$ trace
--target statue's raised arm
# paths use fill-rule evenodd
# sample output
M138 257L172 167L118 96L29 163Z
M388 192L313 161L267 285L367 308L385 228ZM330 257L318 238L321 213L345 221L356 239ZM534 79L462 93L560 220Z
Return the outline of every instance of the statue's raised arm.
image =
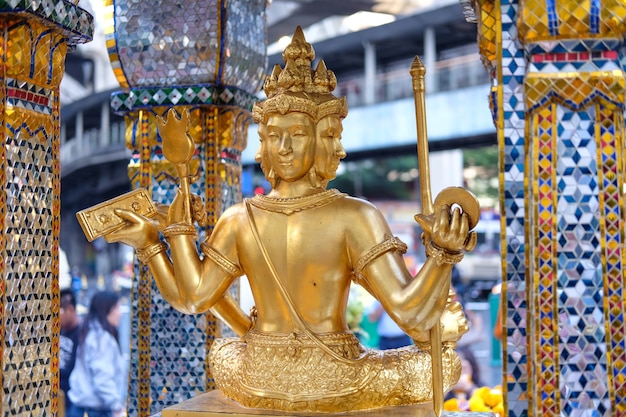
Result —
M414 278L407 269L402 257L407 246L394 236L380 211L370 203L326 187L346 154L341 142L342 121L347 115L346 98L332 95L337 79L322 61L313 69L314 52L299 27L283 54L285 67L275 66L265 83L266 99L254 105L252 115L258 126L260 145L256 158L273 189L266 195L258 195L226 209L198 254L191 198L185 185L185 160L191 151L184 117L168 116L158 123L162 137L181 147L164 153L178 168L182 183L161 231L152 219L127 211L116 211L126 222L126 227L105 236L110 241L121 241L136 248L139 259L148 265L164 297L180 310L192 313L220 307L238 327L240 337L216 340L209 357L213 378L224 395L248 407L307 412L337 412L426 402L432 399L430 328L442 325L442 342L456 342L467 329L467 322L459 304L447 301L451 269L474 244L467 213L454 207L461 202L447 201L435 206L434 213L417 218L423 228L429 258ZM346 326L346 308L351 284L363 285L379 301L401 328L417 341L413 346L383 352L364 348ZM227 290L239 275L247 276L255 303L254 321L239 313ZM460 361L450 344L442 343L435 347L442 358L444 386L449 390L460 378Z

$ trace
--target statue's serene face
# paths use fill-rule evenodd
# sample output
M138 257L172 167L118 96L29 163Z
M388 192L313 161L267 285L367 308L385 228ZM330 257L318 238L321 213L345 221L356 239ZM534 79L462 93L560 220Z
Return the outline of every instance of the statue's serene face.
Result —
M301 113L289 113L284 115L278 114L269 115L267 122L259 132L266 147L270 163L277 177L284 181L293 182L305 176L313 165L315 150L315 125L308 115Z
M319 121L316 128L316 141L315 164L317 175L326 180L330 180L334 179L341 159L345 158L346 153L340 140L343 129L340 118L336 116L327 116Z

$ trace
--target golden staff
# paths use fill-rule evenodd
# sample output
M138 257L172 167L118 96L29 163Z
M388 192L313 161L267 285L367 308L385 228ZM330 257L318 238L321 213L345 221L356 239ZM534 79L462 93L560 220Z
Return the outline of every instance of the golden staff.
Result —
M430 180L429 155L426 120L425 99L425 79L426 69L422 63L418 56L416 56L411 66L410 72L412 79L412 84L414 96L416 116L417 138L417 145L420 191L421 195L422 213L427 216L433 214L433 204ZM432 368L433 407L435 414L439 417L443 411L443 369L441 332L439 322L430 329Z
M416 117L417 137L417 146L420 186L421 195L422 211L425 215L433 214L433 204L430 181L429 154L426 120L425 97L425 79L426 69L417 55L411 66L410 72L412 79L412 83L414 95Z
M423 216L433 216L435 208L439 210L445 205L452 206L456 204L467 217L469 231L473 229L480 219L480 206L475 196L467 190L461 187L447 187L440 192L433 203L431 191L429 161L429 154L426 122L425 99L425 85L424 81L426 70L420 59L416 55L410 70L414 94L416 113L417 145L422 211ZM443 376L442 343L441 329L438 322L430 331L432 367L433 405L435 414L439 417L443 412ZM476 237L474 233L473 236L469 236L465 246L466 252L474 247L476 242ZM455 294L451 291L448 295L448 303L452 301ZM454 343L447 342L451 347Z

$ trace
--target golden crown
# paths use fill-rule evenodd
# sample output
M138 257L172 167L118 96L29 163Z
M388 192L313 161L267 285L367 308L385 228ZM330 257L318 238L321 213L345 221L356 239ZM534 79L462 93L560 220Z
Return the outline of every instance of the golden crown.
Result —
M286 66L282 70L279 64L274 66L272 73L267 77L264 86L267 99L263 101L255 103L253 107L253 120L257 123L265 122L267 114L274 113L285 114L289 112L301 112L309 115L313 120L318 121L326 116L335 115L344 118L347 114L347 105L345 97L336 98L332 93L337 83L335 74L326 68L324 61L319 62L316 69L312 70L311 63L316 56L312 45L305 40L302 28L298 26L289 45L285 49L282 55Z

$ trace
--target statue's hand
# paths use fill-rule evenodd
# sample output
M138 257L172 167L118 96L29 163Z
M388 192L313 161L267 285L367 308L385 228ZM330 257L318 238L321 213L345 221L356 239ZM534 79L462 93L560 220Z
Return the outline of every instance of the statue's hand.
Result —
M447 304L440 318L441 338L443 342L457 342L469 329L468 321L461 304L457 301L452 301ZM429 331L422 331L418 332L412 332L411 335L416 345L426 348L430 347L430 335Z
M156 222L157 228L159 232L163 232L163 231L168 224L167 222L169 209L170 205L159 203L154 203L156 208L156 215L151 218Z
M457 301L453 301L448 303L442 314L440 321L442 330L441 332L442 342L457 342L463 334L467 333L469 329L468 321L461 304Z
M159 241L159 238L157 226L158 222L128 210L116 209L115 214L126 221L126 225L122 228L103 236L107 242L121 242L137 249L141 249Z
M433 203L433 213L428 215L420 214L415 216L416 221L421 225L424 231L424 244L431 244L450 254L460 254L473 250L476 245L477 236L475 232L470 232L476 225L480 218L480 206L475 196L467 190L461 187L449 187L444 189L438 194Z
M426 241L431 240L433 244L447 252L452 253L458 253L471 251L475 247L477 237L475 232L469 232L469 219L467 213L463 212L456 206L451 210L449 205L445 204L440 208L439 212L429 216L421 214L415 216L416 221L421 225L426 235Z
M450 206L444 204L440 209L439 213L435 213L437 217L431 234L431 238L434 244L440 248L450 252L455 252L470 251L475 247L477 238L475 232L469 232L469 221L467 213L463 212L457 207L450 208Z
M186 218L191 218L201 226L206 226L208 223L204 204L201 197L195 194L189 194L190 204L187 206L184 201L186 197L184 193L179 189L175 198L171 205L169 207L167 215L167 225L184 223ZM188 217L185 216L186 207L190 207L192 211Z

